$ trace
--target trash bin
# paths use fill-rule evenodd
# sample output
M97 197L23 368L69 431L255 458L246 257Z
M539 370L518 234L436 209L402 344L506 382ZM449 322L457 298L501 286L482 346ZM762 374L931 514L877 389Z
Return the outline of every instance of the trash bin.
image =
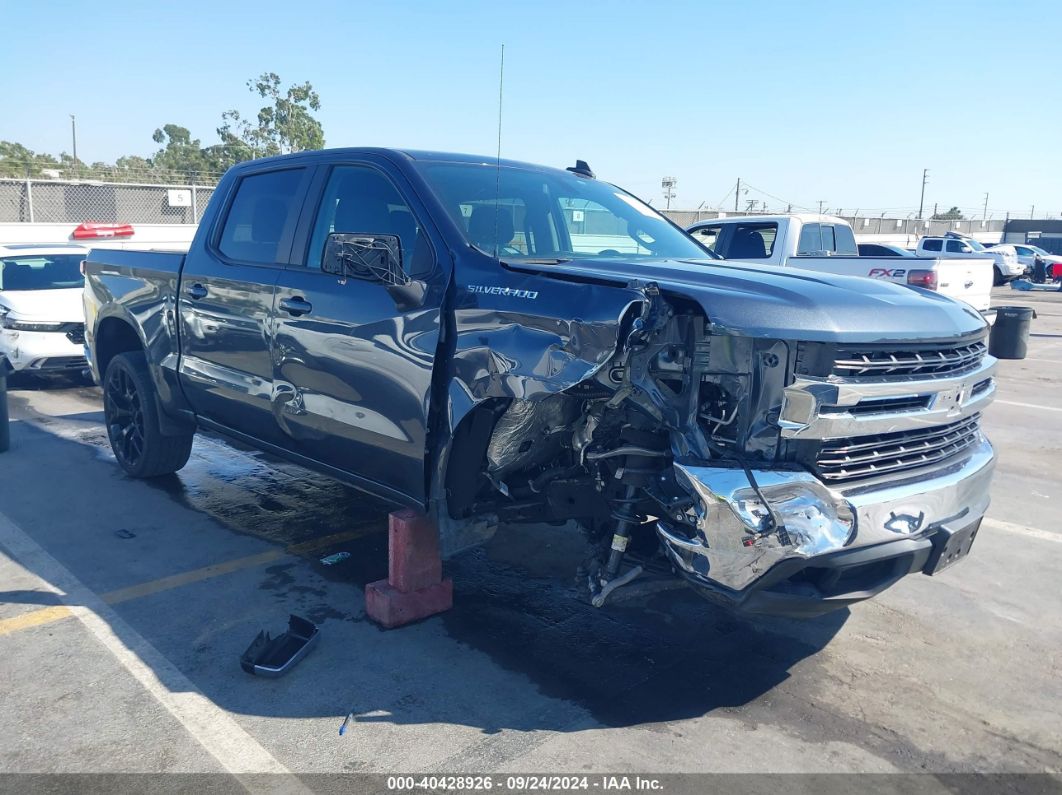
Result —
M0 354L0 452L4 452L8 450L10 442L9 431L9 421L7 397L7 377L11 369L4 355Z
M997 358L1004 359L1025 359L1027 352L1027 347L1030 331L1031 319L1036 316L1033 308L1010 306L997 308L996 319L991 331L989 341L989 353Z

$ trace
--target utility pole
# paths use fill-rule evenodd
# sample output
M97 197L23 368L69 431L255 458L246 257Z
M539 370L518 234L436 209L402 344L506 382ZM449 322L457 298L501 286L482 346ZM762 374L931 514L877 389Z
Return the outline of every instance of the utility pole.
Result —
M1032 205L1031 208L1029 217L1030 219L1031 220L1035 218L1035 205Z
M823 205L827 202L824 200L820 200L818 201L819 209L819 214L823 214Z
M741 188L741 179L738 177L735 191L734 210L736 213L739 208L739 200Z
M984 201L983 220L987 220L987 209L989 197L989 193L986 191Z
M928 180L928 168L923 170L923 176L919 209L917 218L921 220L923 216L925 188Z
M70 114L72 134L72 142L74 166L74 173L76 178L79 174L79 170L77 153L76 132L76 118L74 114Z
M666 209L670 209L670 204L675 195L675 187L677 183L677 179L672 176L666 176L662 179L661 183L663 194L666 200Z

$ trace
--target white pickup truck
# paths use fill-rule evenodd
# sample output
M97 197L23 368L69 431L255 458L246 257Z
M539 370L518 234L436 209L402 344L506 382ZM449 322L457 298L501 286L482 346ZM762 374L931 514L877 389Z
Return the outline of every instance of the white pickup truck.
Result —
M927 236L920 239L915 252L920 256L967 259L973 257L991 260L993 268L993 283L998 286L1024 275L1025 267L1018 259L1015 253L1006 249L990 250L973 238L955 233L948 233L942 237L936 236Z
M912 258L859 256L852 227L840 217L815 214L796 214L732 217L702 221L688 228L688 232L703 245L724 258L830 273L868 277L935 291L967 303L984 313L989 309L993 279L992 261L975 257L962 258L920 257Z

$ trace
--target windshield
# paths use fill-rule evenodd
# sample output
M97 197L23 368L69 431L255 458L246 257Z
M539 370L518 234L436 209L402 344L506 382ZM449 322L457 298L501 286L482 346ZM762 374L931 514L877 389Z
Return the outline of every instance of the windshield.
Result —
M975 251L979 252L983 252L987 251L986 247L979 242L973 239L965 239L964 241Z
M598 180L570 174L479 164L430 163L420 167L425 177L470 244L485 253L509 260L564 260L603 257L653 257L707 259L714 257L647 205L622 190Z
M83 286L84 278L80 271L80 264L85 254L31 255L0 258L0 291L25 291L72 288L79 288Z
M1040 247L1034 246L1028 246L1028 248L1032 250L1035 254L1046 256L1053 256L1048 252Z

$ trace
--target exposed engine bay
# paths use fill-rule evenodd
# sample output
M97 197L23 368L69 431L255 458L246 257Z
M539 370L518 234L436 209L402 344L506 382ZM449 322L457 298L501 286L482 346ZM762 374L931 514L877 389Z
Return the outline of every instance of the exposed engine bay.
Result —
M748 466L773 462L779 455L778 419L790 351L785 342L712 334L702 308L680 299L667 300L655 285L648 286L640 312L628 319L618 351L590 378L562 392L537 398L494 401L468 443L472 448L483 446L482 463L475 486L468 483L470 473L451 469L450 514L458 518L493 514L503 523L575 520L601 552L589 565L588 584L596 603L621 576L634 579L620 569L629 547L634 561L651 557L659 551L656 520L664 517L691 538L696 537L696 500L676 477L675 461L708 462L735 469L755 492L759 488ZM768 506L746 529L749 543L786 530Z

